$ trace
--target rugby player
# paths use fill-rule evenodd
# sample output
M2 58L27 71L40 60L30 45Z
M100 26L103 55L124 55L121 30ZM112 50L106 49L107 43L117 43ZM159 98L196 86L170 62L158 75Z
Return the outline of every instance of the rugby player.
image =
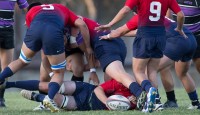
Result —
M0 3L0 56L1 66L1 70L5 69L8 65L13 59L14 45L14 35L13 24L14 20L13 18L15 5L17 2L17 4L21 10L22 8L25 13L27 11L28 3L26 0L1 0ZM5 107L5 105L4 94L5 90L0 90L0 107Z
M137 35L134 41L133 46L133 71L137 81L145 91L149 92L147 96L151 99L150 103L147 103L147 106L145 110L146 111L152 112L154 108L155 97L156 91L157 93L156 88L152 87L151 83L150 83L149 79L153 79L156 80L158 66L160 61L160 59L163 55L163 51L165 47L166 40L165 35L164 18L168 9L169 8L176 13L178 17L177 16L178 24L176 30L177 31L182 35L186 37L182 29L183 24L184 20L184 15L180 9L180 8L175 0L127 0L124 7L123 7L109 24L100 26L101 27L96 28L97 30L106 29L110 28L112 26L118 22L129 12L135 7L137 6L138 15L139 19ZM147 76L145 73L146 68L147 70ZM108 33L108 37L109 39L109 35Z
M97 87L97 86L87 83L83 82L69 81L64 81L59 91L56 95L54 99L56 103L57 103L59 108L67 110L77 110L81 111L90 110L105 110L109 109L106 106L106 101L102 102L99 98L99 96L105 96L106 98L112 95L122 95L128 98L131 102L131 108L129 109L135 109L136 107L136 98L135 96L131 94L130 90L117 81L112 79L104 83ZM37 80L28 80L30 81L25 81L7 82L5 86L5 88L18 88L27 89L21 91L22 96L26 98L27 99L35 101L40 102L45 98L45 94L40 94L33 92L35 90L39 90L45 92L49 91L48 90L48 83L50 82L41 82ZM32 91L28 91L31 90L33 90Z
M191 62L191 60L197 46L196 41L193 35L188 29L184 27L183 30L186 34L189 37L186 39L181 35L177 32L175 30L177 23L173 21L168 18L165 18L164 23L166 30L166 35L167 39L166 46L164 52L164 57L162 57L160 62L158 71L160 71L167 68L175 63L175 67L177 75L188 93L192 92L196 92L196 89L193 81L189 73L188 72ZM107 35L101 37L101 39L111 39L113 38L122 36L128 33L126 36L135 36L136 34L136 30L138 26L138 15L134 15L124 26L118 28L110 33L110 38L107 37ZM190 100L191 99L193 107L194 106L199 106L198 95L199 94L195 93L193 97L189 95ZM159 99L160 95L157 95L157 100L155 110L159 109L160 108L159 104L160 100ZM150 80L154 87L158 88L158 84L155 79L150 79ZM167 72L170 73L170 70Z
M189 0L191 1L183 0L177 0L178 3L186 18L185 19L184 26L186 26L194 35L196 39L197 43L197 48L195 53L193 57L193 61L195 64L197 70L200 74L200 14L199 16L200 8L200 1L198 0ZM174 84L172 76L168 73L168 70L164 71L163 69L161 72L161 74L163 85L165 89L167 97L167 101L163 105L165 108L178 107L177 101L175 95L174 88ZM176 20L176 14L171 15L171 11L168 11L168 15L166 15L174 20ZM189 97L194 96L195 96L196 99L196 93L194 89L194 92L192 92L188 93ZM187 108L190 109L196 109L197 107L198 106L193 106L194 104L191 105Z
M90 46L89 35L88 29L84 22L80 19L72 12L67 8L66 7L59 4L46 4L42 5L38 2L39 3L34 3L30 5L29 10L26 16L26 24L28 28L21 51L19 59L16 60L9 64L2 72L0 76L0 80L2 83L6 80L4 79L11 76L19 70L30 63L33 56L42 48L50 63L54 74L50 81L49 86L48 94L45 99L44 97L43 103L46 107L50 108L52 112L56 112L59 111L59 108L55 106L55 104L53 100L54 97L58 91L63 80L66 62L65 58L64 45L63 31L65 26L68 25L74 26L79 28L84 39L84 42L86 46L87 55L93 55L92 50ZM91 66L93 66L92 64L91 62Z

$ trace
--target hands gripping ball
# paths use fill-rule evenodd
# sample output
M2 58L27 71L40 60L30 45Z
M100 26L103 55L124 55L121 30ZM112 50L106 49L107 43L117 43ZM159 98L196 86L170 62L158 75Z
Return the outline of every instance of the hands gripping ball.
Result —
M125 97L121 95L113 95L109 97L108 98L108 99L106 103L108 108L110 109L108 110L117 110L124 111L129 109L131 105L130 101Z

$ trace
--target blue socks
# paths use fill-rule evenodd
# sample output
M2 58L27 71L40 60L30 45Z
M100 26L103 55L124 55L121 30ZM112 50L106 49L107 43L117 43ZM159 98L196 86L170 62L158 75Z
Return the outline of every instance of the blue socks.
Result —
M196 94L196 89L195 91L188 93L188 95L190 99L192 102L192 104L193 106L199 104L197 92Z
M142 89L138 83L136 82L132 82L129 87L131 93L135 95L137 97L139 97L143 90Z
M42 94L38 94L34 92L32 92L31 99L32 100L39 102L43 102L44 99L46 95Z
M8 67L6 67L2 72L0 75L0 81L5 81L5 78L7 78L13 75L13 74L12 70Z
M147 92L149 92L149 90L152 86L149 80L143 80L141 84L142 89L143 89Z
M48 97L51 99L53 99L56 94L59 90L60 89L60 85L56 82L50 82L48 86L49 89L48 93Z
M39 90L39 85L40 81L38 80L28 80L26 81L22 81L10 82L6 82L6 88L10 88L15 87L13 88L18 88L34 91L35 90Z

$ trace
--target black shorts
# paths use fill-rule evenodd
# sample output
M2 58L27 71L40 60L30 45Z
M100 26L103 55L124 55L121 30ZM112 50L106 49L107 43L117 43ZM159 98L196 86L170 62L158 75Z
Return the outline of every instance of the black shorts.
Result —
M84 54L82 50L79 48L75 48L68 50L69 49L65 49L65 53L66 57L67 57L73 54L77 53Z
M193 59L198 58L200 58L200 34L198 35L194 35L196 39L197 43L197 47L193 57Z
M0 28L0 48L7 49L13 49L14 47L14 32L13 27L9 27L5 28Z

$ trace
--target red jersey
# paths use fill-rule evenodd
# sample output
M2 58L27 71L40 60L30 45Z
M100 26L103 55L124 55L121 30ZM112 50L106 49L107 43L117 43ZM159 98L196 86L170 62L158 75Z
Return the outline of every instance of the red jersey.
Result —
M174 13L177 13L181 11L180 8L177 3L176 0L127 0L125 4L125 6L127 6L131 9L133 9L136 5L137 7L137 12L139 16L139 19L138 26L163 26L164 24L164 20L166 13L169 7Z
M97 30L96 32L95 27L98 27L100 25L98 23L88 18L83 17L83 20L86 24L88 28L90 36L90 39L92 39L96 36Z
M103 89L105 93L108 97L112 95L122 95L128 98L130 96L134 94L131 94L130 90L124 86L124 85L120 83L115 80L111 79L113 80L110 80L100 85ZM137 106L132 103L131 109L133 109Z
M71 26L74 26L74 23L77 18L78 18L74 13L64 6L60 4L42 4L44 5L36 6L30 9L30 12L29 10L26 16L26 24L29 28L30 26L30 25L35 16L41 12L43 12L47 11L49 13L56 14L62 18L66 27L67 23L68 24Z

